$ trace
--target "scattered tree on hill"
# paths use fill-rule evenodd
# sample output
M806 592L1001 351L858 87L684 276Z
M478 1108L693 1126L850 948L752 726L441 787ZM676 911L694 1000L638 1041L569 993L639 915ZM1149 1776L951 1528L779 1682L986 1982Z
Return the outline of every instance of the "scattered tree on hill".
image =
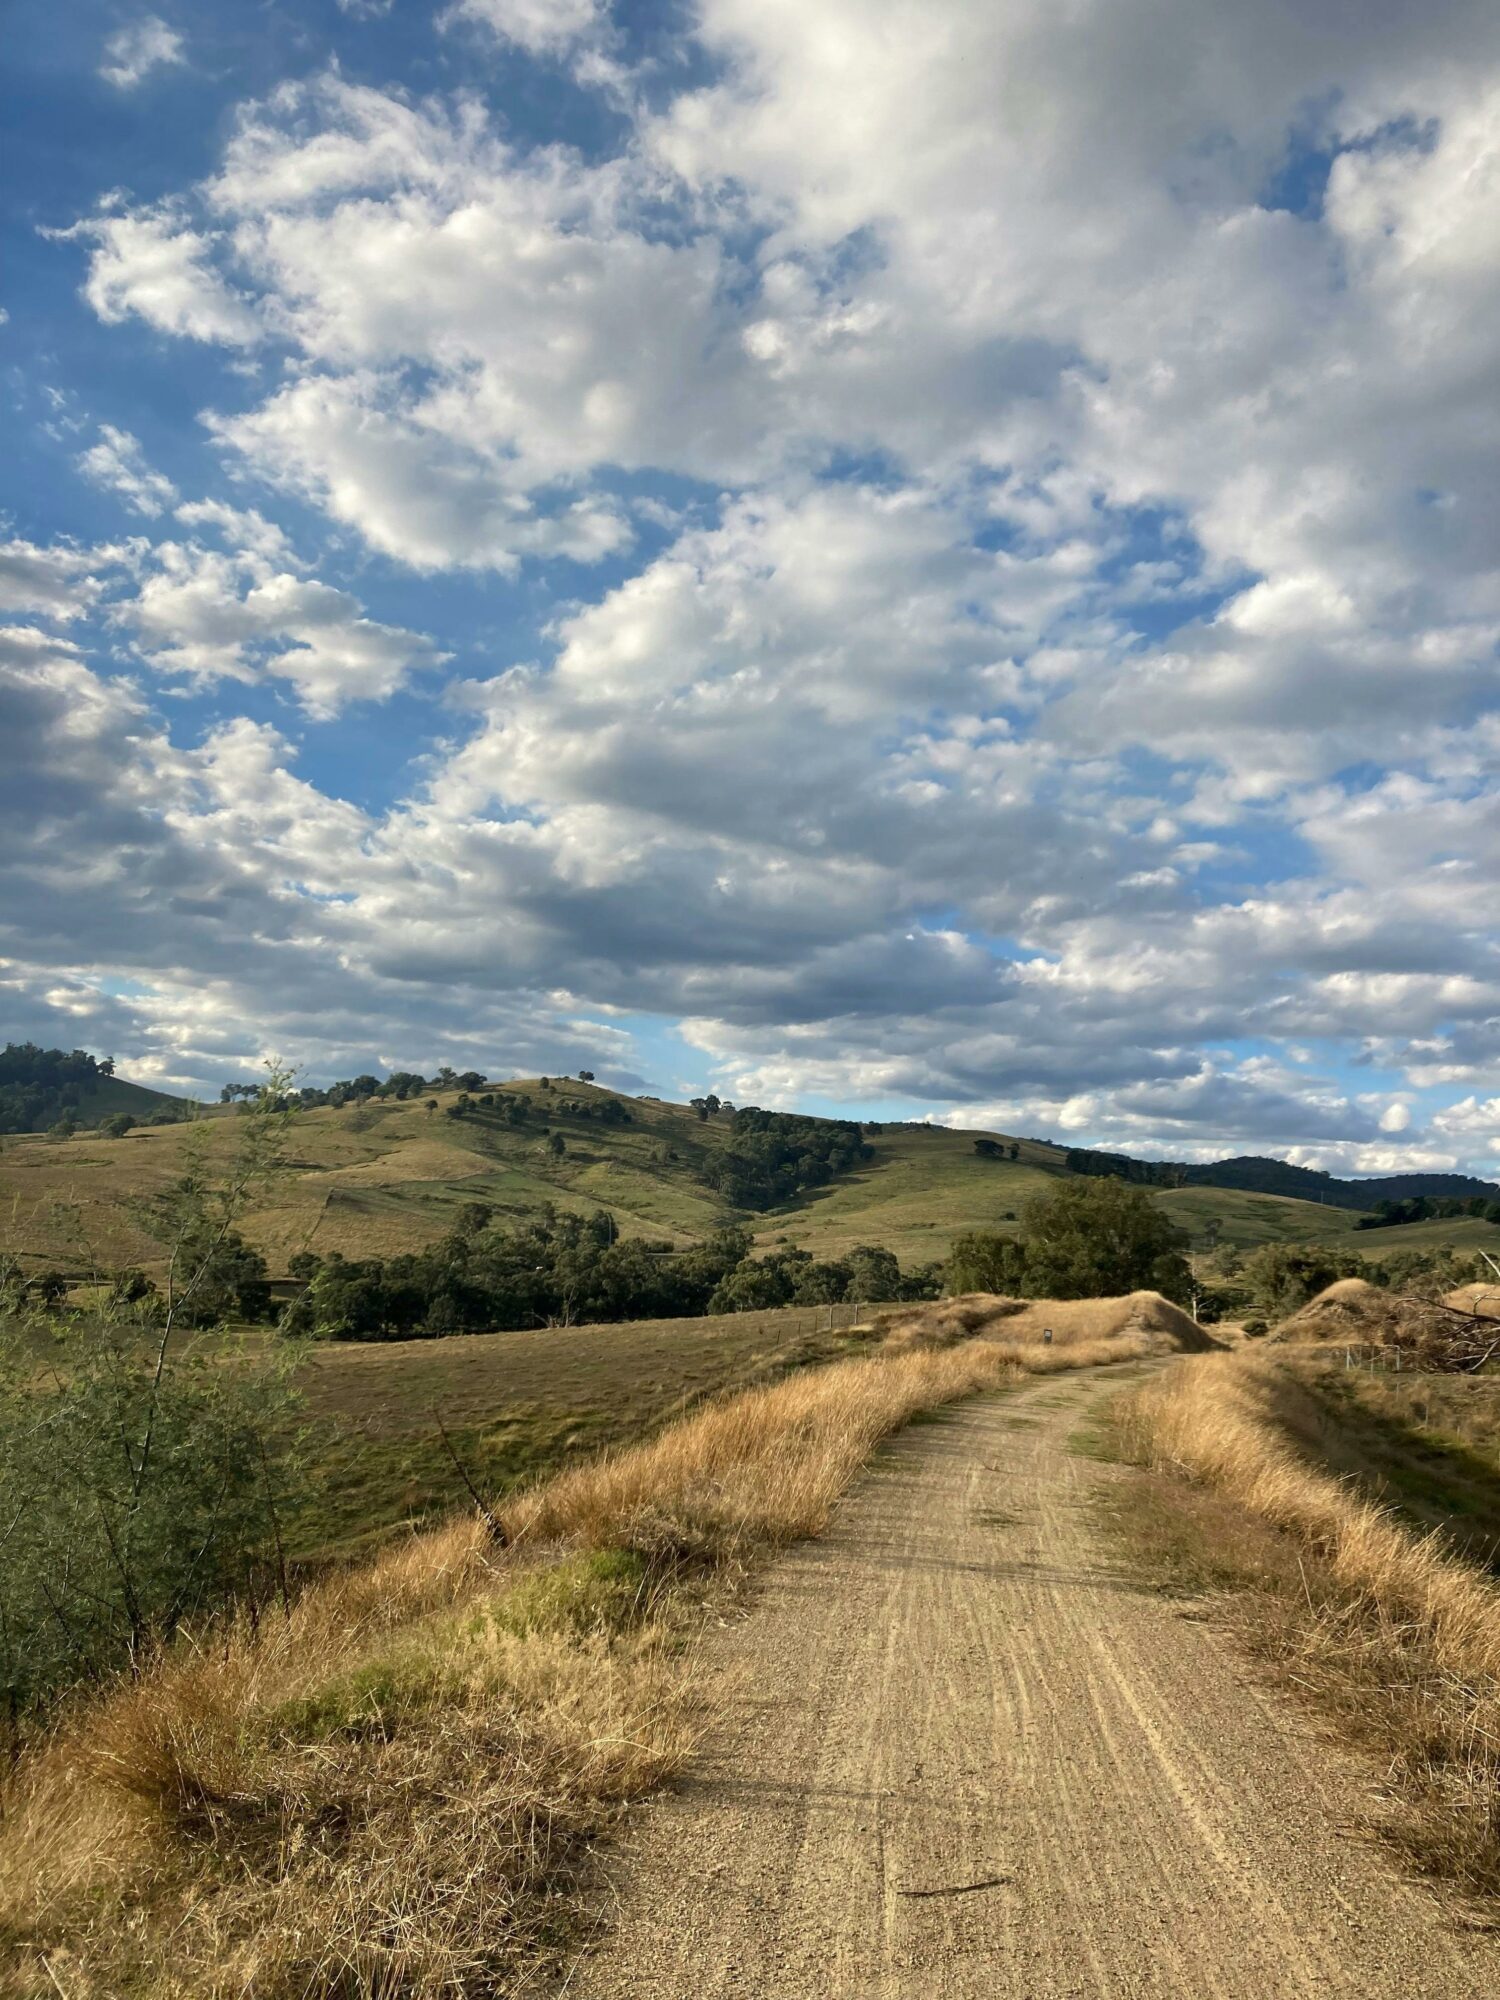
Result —
M977 1231L964 1233L955 1238L945 1269L946 1287L954 1293L980 1292L1014 1296L1024 1294L1026 1285L1024 1252L1013 1237L996 1232Z
M100 1122L99 1131L106 1136L114 1138L122 1138L135 1128L136 1120L128 1113L121 1112L113 1114Z
M876 1303L935 1295L935 1288L929 1279L923 1278L920 1290L909 1290L911 1280L904 1279L896 1256L887 1248L861 1245L849 1252L846 1261L850 1273L846 1296L859 1302Z

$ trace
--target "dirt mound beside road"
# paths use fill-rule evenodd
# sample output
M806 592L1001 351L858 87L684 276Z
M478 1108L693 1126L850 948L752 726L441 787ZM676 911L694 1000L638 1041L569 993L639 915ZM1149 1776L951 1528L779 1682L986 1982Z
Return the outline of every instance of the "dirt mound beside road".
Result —
M1315 1341L1376 1342L1383 1340L1391 1328L1393 1300L1390 1294L1364 1279L1346 1278L1327 1287L1265 1336L1269 1343L1303 1343Z
M1467 1295L1481 1288L1470 1286L1440 1302L1416 1295L1384 1291L1359 1279L1345 1279L1325 1289L1266 1337L1271 1343L1308 1345L1324 1343L1388 1351L1393 1364L1440 1372L1473 1372L1489 1364L1500 1350L1500 1295L1493 1295L1488 1311Z
M1061 1301L1013 1299L997 1295L972 1294L901 1312L886 1320L888 1350L950 1345L968 1338L985 1338L1007 1344L1041 1343L1049 1329L1055 1345L1062 1346L1120 1338L1140 1343L1142 1352L1206 1351L1219 1345L1190 1315L1157 1292L1144 1290L1117 1297Z

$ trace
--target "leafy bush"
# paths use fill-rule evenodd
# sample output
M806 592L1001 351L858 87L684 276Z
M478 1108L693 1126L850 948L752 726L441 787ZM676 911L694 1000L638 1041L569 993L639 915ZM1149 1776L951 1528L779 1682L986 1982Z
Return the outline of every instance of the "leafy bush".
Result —
M73 1680L99 1678L140 1655L154 1636L198 1615L241 1587L264 1585L275 1544L278 1489L286 1477L268 1433L288 1401L283 1379L264 1368L184 1353L157 1370L158 1347L141 1322L112 1310L95 1320L70 1323L41 1346L51 1364L51 1386L36 1383L36 1332L15 1319L0 1328L0 1529L6 1544L0 1571L0 1693L15 1728L24 1713Z
M1363 1258L1351 1250L1336 1250L1329 1247L1270 1243L1260 1247L1245 1259L1238 1278L1239 1288L1259 1314L1272 1322L1288 1317L1326 1287L1347 1276L1372 1276Z
M263 1262L231 1227L242 1204L277 1171L284 1120L261 1106L247 1120L236 1162L220 1182L193 1171L147 1212L167 1254L161 1289L134 1270L88 1288L86 1310L66 1311L61 1286L1 1287L9 1305L0 1327L0 1690L12 1733L62 1688L136 1664L158 1639L238 1592L263 1590L278 1542L291 1397L283 1357L209 1356L190 1331L266 1299Z

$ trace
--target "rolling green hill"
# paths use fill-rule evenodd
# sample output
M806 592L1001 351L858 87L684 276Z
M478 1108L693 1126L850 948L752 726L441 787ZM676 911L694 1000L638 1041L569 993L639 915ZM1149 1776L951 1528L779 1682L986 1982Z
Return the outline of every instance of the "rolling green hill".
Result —
M1368 1257L1382 1258L1404 1250L1425 1251L1448 1247L1460 1252L1485 1251L1500 1258L1500 1224L1473 1217L1434 1218L1398 1226L1360 1229L1343 1241L1344 1247L1352 1247Z
M1349 1209L1278 1195L1202 1185L1157 1191L1156 1199L1187 1237L1193 1250L1207 1249L1213 1240L1211 1223L1219 1223L1219 1241L1247 1250L1271 1242L1340 1242L1341 1247L1364 1247L1356 1226L1359 1216Z
M763 1247L782 1240L826 1258L866 1243L891 1249L907 1267L944 1260L955 1236L971 1229L1011 1230L1028 1197L1066 1170L1066 1149L1031 1140L1002 1141L998 1155L982 1156L974 1142L996 1136L914 1124L867 1128L870 1157L829 1184L773 1209L751 1213L733 1208L711 1184L714 1159L734 1138L729 1120L654 1098L625 1098L594 1084L525 1081L494 1086L495 1102L450 1118L459 1093L434 1090L428 1098L382 1099L306 1109L296 1117L287 1169L245 1225L278 1276L299 1249L366 1257L419 1249L448 1233L463 1206L482 1201L502 1217L532 1216L547 1205L580 1214L607 1209L624 1235L685 1247L731 1219L747 1222ZM142 1223L141 1204L201 1157L209 1168L227 1163L236 1146L236 1113L216 1106L190 1124L141 1127L116 1140L91 1130L66 1140L28 1134L0 1140L0 1249L18 1254L27 1269L154 1268L162 1252ZM1500 1248L1500 1226L1462 1219L1356 1231L1357 1214L1342 1206L1204 1183L1150 1189L1199 1251L1217 1241L1246 1250L1268 1242L1337 1242L1371 1256L1444 1244ZM172 1101L119 1079L101 1078L97 1104L139 1116ZM511 1123L509 1099L526 1104L525 1122Z

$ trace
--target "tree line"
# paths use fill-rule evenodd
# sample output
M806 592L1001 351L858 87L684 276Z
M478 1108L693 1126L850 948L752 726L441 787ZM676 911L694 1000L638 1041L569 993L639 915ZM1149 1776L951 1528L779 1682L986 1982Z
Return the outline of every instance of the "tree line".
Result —
M497 1222L485 1203L467 1204L452 1231L424 1251L362 1261L300 1252L290 1267L306 1287L282 1314L282 1330L293 1337L373 1341L723 1313L781 1306L936 1295L938 1272L904 1275L892 1253L870 1246L827 1261L786 1245L756 1257L748 1229L725 1227L686 1251L638 1239L622 1241L612 1217L604 1210L586 1218L549 1209L520 1223Z
M1072 1148L1067 1151L1064 1164L1068 1173L1084 1177L1112 1178L1131 1183L1165 1187L1177 1187L1186 1184L1187 1170L1176 1163L1143 1160L1124 1155L1084 1148Z
M1500 1201L1480 1195L1464 1196L1436 1196L1418 1195L1404 1199L1379 1201L1371 1214L1358 1218L1355 1227L1360 1230L1394 1227L1436 1219L1446 1220L1472 1218L1500 1224Z

